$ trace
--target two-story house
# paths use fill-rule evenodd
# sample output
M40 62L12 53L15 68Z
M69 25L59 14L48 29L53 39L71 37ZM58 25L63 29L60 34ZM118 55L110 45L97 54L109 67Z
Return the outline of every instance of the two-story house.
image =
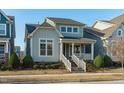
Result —
M104 34L101 38L103 42L104 49L106 50L105 53L111 57L113 61L119 61L119 60L116 54L118 52L116 51L114 52L110 51L109 47L111 43L112 44L119 42L118 41L118 40L114 38L117 38L124 37L124 14L121 15L116 17L110 20L100 20L96 21L92 27L93 30L97 32L103 33Z
M84 33L83 29L86 25L82 23L71 19L61 18L56 18L46 17L44 23L40 24L42 25L36 24L26 24L25 27L25 40L24 38L25 44L25 54L27 55L31 55L35 63L36 62L58 62L62 61L65 65L67 69L71 71L72 66L71 62L72 63L69 59L71 58L78 68L82 68L83 70L87 69L85 67L86 65L83 60L93 60L94 58L94 45L96 41L96 40L88 38L84 38Z
M15 20L14 16L7 16L1 9L0 12L0 61L4 61L2 60L6 57L4 56L9 57L11 55L14 50L14 45L15 31Z

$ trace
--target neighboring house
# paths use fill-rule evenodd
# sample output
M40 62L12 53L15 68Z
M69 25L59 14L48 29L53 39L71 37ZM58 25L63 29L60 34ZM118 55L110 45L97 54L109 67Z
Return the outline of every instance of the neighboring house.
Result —
M65 65L68 70L70 71L72 70L71 67L72 67L71 62L72 64L71 60L78 66L76 67L82 68L84 71L86 66L83 60L81 59L88 60L93 60L94 58L94 45L96 42L96 40L84 37L84 32L83 30L86 25L77 21L71 19L61 18L55 18L47 17L43 23L41 25L37 24L26 24L25 27L25 37L24 41L25 43L25 55L31 55L35 63L36 62L58 62L62 61ZM70 60L68 59L73 58Z
M93 31L95 30L90 27L85 27L84 30L84 37L96 40L96 43L94 45L94 59L97 55L101 54L99 55L105 55L105 50L103 44L103 42L101 38L102 37L104 36L104 33L99 33L101 32Z
M19 46L15 46L15 51L18 57L20 57L21 49L21 47Z
M123 14L119 16L114 18L111 20L105 21L107 20L100 20L96 21L92 27L93 30L104 34L105 35L101 37L101 38L103 42L104 49L106 49L106 54L110 56L111 57L113 61L119 61L116 55L115 54L115 53L110 52L108 48L108 44L109 45L112 43L114 38L119 37L123 37L124 35L124 14ZM115 42L116 42L118 41L113 41Z
M0 12L0 59L2 62L5 56L8 57L11 55L14 50L14 45L15 31L15 20L14 16L7 16L1 9Z

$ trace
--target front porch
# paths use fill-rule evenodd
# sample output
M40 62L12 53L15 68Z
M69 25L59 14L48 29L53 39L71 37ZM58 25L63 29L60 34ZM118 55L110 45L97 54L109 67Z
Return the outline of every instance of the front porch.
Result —
M74 55L78 57L79 59L88 60L93 60L94 58L94 46L95 40L89 39L83 38L85 39L62 39L61 46L62 50L61 51L64 56L68 59Z
M0 62L2 62L6 59L4 58L9 56L9 47L8 49L9 45L9 40L7 39L0 38Z

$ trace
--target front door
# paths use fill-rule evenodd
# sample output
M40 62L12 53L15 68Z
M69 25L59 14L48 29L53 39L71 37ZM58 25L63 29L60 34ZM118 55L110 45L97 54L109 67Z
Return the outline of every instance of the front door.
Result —
M79 44L75 44L74 47L74 54L78 57L80 57L81 49L81 45Z

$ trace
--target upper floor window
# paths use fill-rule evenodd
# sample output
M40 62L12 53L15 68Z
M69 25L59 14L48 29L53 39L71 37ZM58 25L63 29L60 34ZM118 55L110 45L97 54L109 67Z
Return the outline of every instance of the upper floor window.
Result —
M67 32L72 32L72 27L67 27Z
M62 26L61 25L60 30L62 33L67 33L65 32L70 33L75 33L79 32L79 28L78 27L68 26Z
M73 32L78 32L78 28L76 27L74 27L73 30Z
M0 24L0 35L6 35L6 24Z
M66 27L61 27L61 32L66 32Z
M123 35L121 28L120 30L118 30L117 34L119 35L117 36L122 36L122 33Z

